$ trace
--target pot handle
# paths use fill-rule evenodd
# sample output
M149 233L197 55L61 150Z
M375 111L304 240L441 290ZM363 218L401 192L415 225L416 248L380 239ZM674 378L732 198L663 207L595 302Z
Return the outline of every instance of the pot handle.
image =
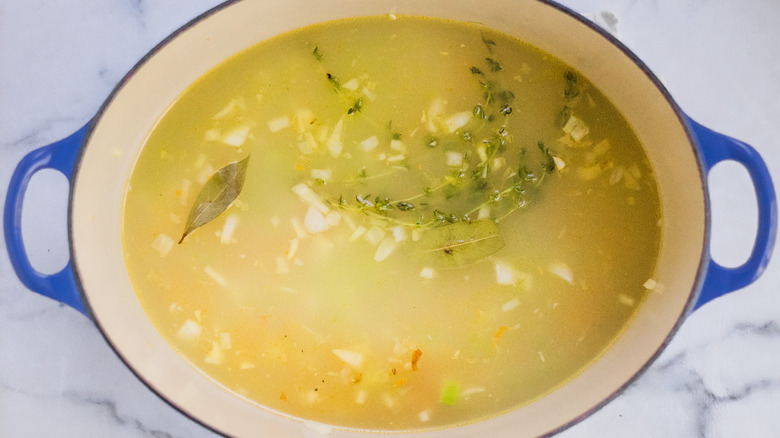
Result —
M699 144L704 166L707 173L718 163L725 160L732 160L744 166L748 172L755 190L758 210L758 222L757 233L751 254L745 263L735 268L724 267L713 260L710 253L708 256L706 274L700 294L694 308L694 310L713 299L751 284L761 276L769 261L775 242L778 216L775 192L768 169L757 151L743 142L715 132L686 117L689 126Z
M70 261L61 271L50 275L42 274L33 267L26 252L21 233L21 215L24 197L29 183L33 175L43 169L54 169L60 171L70 180L72 176L81 145L88 131L90 124L89 122L73 134L63 139L28 153L18 164L11 178L4 207L4 234L11 263L18 277L24 285L35 292L68 305L88 316L86 308L81 296Z

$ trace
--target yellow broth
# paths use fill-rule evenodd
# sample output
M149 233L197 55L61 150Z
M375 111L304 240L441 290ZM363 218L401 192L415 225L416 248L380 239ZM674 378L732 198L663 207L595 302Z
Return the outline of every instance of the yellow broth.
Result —
M639 141L617 109L578 72L552 56L515 39L475 25L426 18L390 15L337 21L304 28L263 42L225 61L188 88L150 132L127 186L122 235L127 267L140 302L158 331L184 358L216 382L251 401L284 414L339 426L377 430L415 430L445 427L488 418L527 404L565 384L598 358L620 334L655 283L653 279L661 232L661 215L655 178ZM190 233L179 243L199 192L216 171L248 157L243 188L226 210Z

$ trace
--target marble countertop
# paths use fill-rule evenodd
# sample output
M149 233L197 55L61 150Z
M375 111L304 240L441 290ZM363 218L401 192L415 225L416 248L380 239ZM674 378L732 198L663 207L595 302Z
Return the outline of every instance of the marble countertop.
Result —
M81 0L73 3L54 0L3 0L0 4L0 199L4 199L10 176L17 162L28 152L72 133L90 118L123 75L153 46L185 22L218 4L219 0ZM780 427L780 259L776 256L761 279L748 287L709 303L691 315L661 357L627 391L594 415L560 435L566 437L777 437ZM5 250L0 251L0 437L210 437L217 436L162 402L119 361L91 321L70 308L30 292L16 278ZM777 135L780 106L780 6L776 0L646 0L566 0L562 3L589 17L622 39L663 81L683 109L701 123L753 145L765 158L775 181L780 181L780 142ZM710 175L713 206L713 254L722 264L736 266L748 256L755 231L755 203L747 174L737 165L720 164ZM32 183L24 214L25 238L37 268L48 273L58 270L67 262L66 210L67 186L65 178L53 171L40 173Z

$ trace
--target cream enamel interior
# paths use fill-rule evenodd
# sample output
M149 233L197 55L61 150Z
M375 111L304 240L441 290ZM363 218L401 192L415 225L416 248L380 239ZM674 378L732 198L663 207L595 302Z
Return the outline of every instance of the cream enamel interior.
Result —
M168 346L146 317L134 293L124 266L120 230L123 191L136 157L147 134L171 102L192 82L227 57L270 36L309 24L345 17L393 13L435 16L479 23L515 36L553 54L582 72L623 111L645 146L659 181L664 221L664 234L657 277L659 285L647 298L634 322L603 358L563 388L534 403L504 416L452 430L429 432L424 436L534 436L552 431L579 418L616 393L656 355L684 317L697 286L706 233L706 196L698 160L681 121L661 90L626 54L593 29L550 5L532 0L497 0L477 3L437 1L334 0L311 2L300 0L280 2L246 0L228 5L176 35L153 54L124 81L105 106L83 152L74 181L71 216L71 233L74 262L85 294L97 322L112 346L138 375L167 400L201 422L232 436L309 436L313 428L262 409L221 388L192 367ZM358 431L332 430L329 436L353 436Z

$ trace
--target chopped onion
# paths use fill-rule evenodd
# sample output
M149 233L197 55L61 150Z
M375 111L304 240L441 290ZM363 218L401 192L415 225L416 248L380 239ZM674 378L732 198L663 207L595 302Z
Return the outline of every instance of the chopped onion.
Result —
M445 155L445 161L447 166L456 167L460 167L463 163L464 155L461 153L452 151L448 151Z
M234 214L231 214L226 217L221 233L220 238L220 244L228 244L232 242L232 237L238 222L238 216Z
M462 111L464 112L459 112L452 115L446 119L445 123L447 127L449 133L453 133L460 128L466 125L470 121L473 116L471 111Z
M166 257L173 247L175 242L171 237L164 233L160 233L155 239L152 243L152 248L156 250L160 255L162 257Z
M337 123L334 127L333 130L327 140L326 145L331 154L334 158L339 156L341 153L343 148L342 137L344 118L343 116Z
M364 151L368 152L374 149L379 143L377 136L374 135L360 142L360 146L362 147Z
M362 365L363 361L363 357L362 353L350 350L340 349L333 349L332 352L341 360L355 369L359 369Z
M285 115L269 120L267 124L270 131L273 133L277 132L290 126L290 118Z
M204 267L204 269L205 273L220 285L224 287L227 286L227 282L215 269L208 265Z
M419 275L422 278L431 279L435 277L435 272L433 268L429 267L423 267Z
M381 241L374 256L375 261L380 262L386 259L397 247L398 243L395 239L391 237L387 237Z
M353 78L342 84L342 88L354 91L357 90L357 89L359 85L359 81L355 78Z
M250 127L244 126L245 127L240 127L233 130L228 133L222 138L222 142L229 145L237 147L243 145L250 131Z
M326 220L324 215L317 209L313 206L310 206L308 210L304 219L304 225L307 231L313 234L325 231L330 228Z
M180 328L177 332L176 336L186 341L193 341L197 339L200 335L202 331L202 327L195 321L188 319Z
M556 275L568 283L573 285L573 274L571 268L567 264L558 262L560 263L553 263L548 266L548 271Z

